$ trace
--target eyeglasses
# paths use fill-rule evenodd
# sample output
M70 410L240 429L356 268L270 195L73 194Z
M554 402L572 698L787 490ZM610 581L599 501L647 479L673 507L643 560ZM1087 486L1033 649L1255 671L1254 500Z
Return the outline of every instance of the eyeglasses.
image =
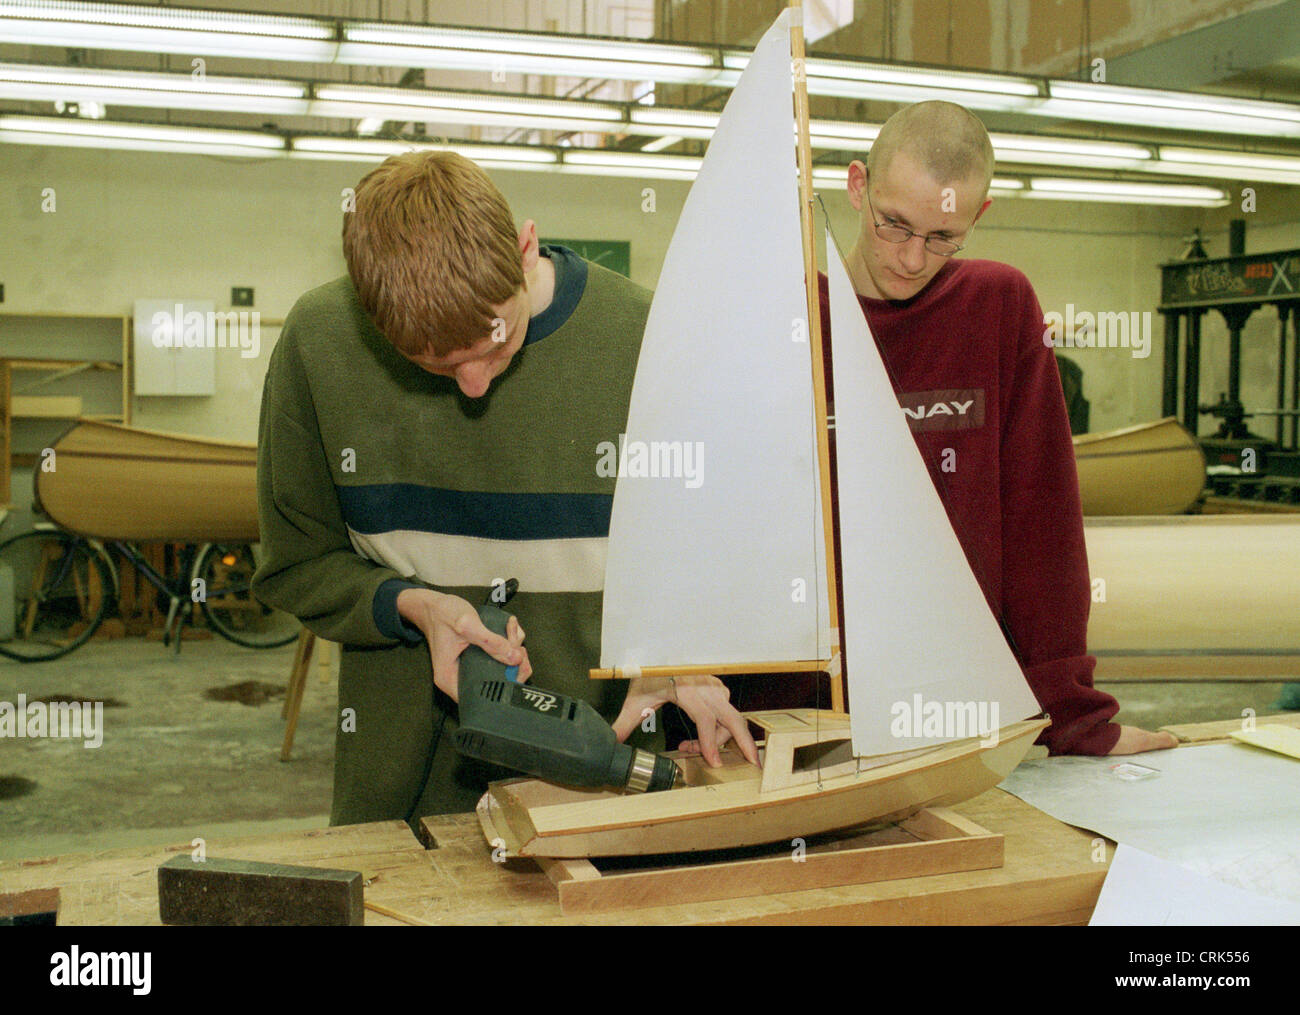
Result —
M902 225L876 221L874 209L871 204L868 190L864 189L876 234L880 238L890 243L900 244L908 241L919 234ZM930 252L939 256L950 257L964 248L961 244L933 235L924 235L924 246Z

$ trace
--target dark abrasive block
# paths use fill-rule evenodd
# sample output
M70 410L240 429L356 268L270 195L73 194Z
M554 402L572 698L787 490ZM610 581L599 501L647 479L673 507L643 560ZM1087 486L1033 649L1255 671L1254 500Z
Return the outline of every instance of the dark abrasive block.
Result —
M237 926L361 926L363 922L363 889L361 872L212 858L197 862L188 855L177 855L158 868L160 916L163 924Z
M60 899L58 888L29 890L21 893L0 895L0 926L19 926L56 925Z

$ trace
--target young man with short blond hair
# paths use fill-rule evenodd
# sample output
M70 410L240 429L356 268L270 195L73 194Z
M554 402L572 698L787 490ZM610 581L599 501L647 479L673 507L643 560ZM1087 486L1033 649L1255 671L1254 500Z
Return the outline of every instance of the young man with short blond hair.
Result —
M885 123L866 160L850 164L847 195L859 215L859 231L846 258L849 274L922 453L970 563L1052 725L1039 738L1053 753L1122 754L1175 746L1173 736L1112 723L1119 703L1092 685L1095 659L1085 651L1090 587L1073 449L1059 376L1051 349L1043 344L1044 317L1030 282L1018 269L995 262L954 258L991 202L987 192L994 168L993 149L983 124L966 109L948 102L923 102L901 109ZM829 335L829 311L822 279L823 330ZM930 410L953 404L965 406L964 412Z
M390 158L360 181L342 233L349 274L303 295L289 314L270 361L263 396L259 445L259 510L264 558L253 583L258 599L298 616L315 634L342 643L332 821L333 825L472 809L489 779L513 774L459 756L453 747L459 654L472 642L545 688L588 700L613 722L617 733L654 749L663 736L641 725L660 704L673 699L700 725L711 761L722 729L753 753L745 726L715 678L605 682L587 679L598 658L605 552L614 478L598 474L598 447L623 432L650 292L562 247L541 247L532 220L518 230L504 197L476 165L452 153L417 152ZM520 579L506 638L487 632L475 612L498 581Z

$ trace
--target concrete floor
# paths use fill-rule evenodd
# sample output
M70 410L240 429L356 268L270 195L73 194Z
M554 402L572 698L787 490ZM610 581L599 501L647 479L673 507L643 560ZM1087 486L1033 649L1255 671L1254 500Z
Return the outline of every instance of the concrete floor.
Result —
M62 694L74 700L113 699L122 704L105 708L103 746L88 750L80 740L0 739L0 858L24 858L138 845L185 842L201 835L209 844L238 835L325 826L330 804L336 681L321 682L319 666L312 666L290 763L278 760L284 725L280 712L294 646L265 652L241 648L220 639L187 641L178 658L158 642L132 639L98 640L59 660L28 666L0 658L0 702ZM1121 701L1120 721L1154 729L1161 725L1238 717L1246 707L1266 716L1279 697L1281 682L1197 682L1099 684ZM209 699L204 692L252 681L274 687L279 693L256 705Z
M165 843L327 825L331 790L336 679L323 683L314 664L307 686L290 763L281 763L279 753L285 725L280 712L295 647L253 651L218 638L186 641L178 658L156 641L128 638L94 641L62 659L31 665L0 659L0 702L60 694L75 699L113 699L122 704L103 709L103 746L88 749L80 740L0 739L0 858L37 856L159 842ZM246 682L270 685L279 693L255 705L209 699L204 692Z

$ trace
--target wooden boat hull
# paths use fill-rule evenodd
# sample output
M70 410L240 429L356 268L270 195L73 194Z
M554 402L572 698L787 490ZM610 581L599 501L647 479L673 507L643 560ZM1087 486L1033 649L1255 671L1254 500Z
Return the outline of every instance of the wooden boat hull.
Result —
M478 816L487 841L514 856L575 857L679 853L752 846L873 823L886 824L904 820L926 806L951 806L996 786L1021 761L1048 720L1014 723L1000 730L996 746L982 747L977 738L861 761L874 767L774 790L760 791L761 772L730 751L722 770L710 770L695 756L676 755L689 781L710 780L660 793L630 795L559 787L539 780L519 779L493 783L478 805Z
M126 427L100 421L80 420L53 445L55 468L47 472L39 468L35 472L36 497L44 513L65 529L96 538L140 541L163 540L199 543L208 541L257 542L259 538L256 485L257 446Z
M1079 435L1074 438L1076 464L1084 516L1147 515L1184 514L1200 497L1206 484L1205 459L1199 444L1172 416L1158 421L1100 433Z
M1223 514L1160 518L1088 519L1084 527L1090 573L1096 585L1088 623L1088 648L1096 654L1153 653L1190 655L1300 653L1300 515L1229 515Z

